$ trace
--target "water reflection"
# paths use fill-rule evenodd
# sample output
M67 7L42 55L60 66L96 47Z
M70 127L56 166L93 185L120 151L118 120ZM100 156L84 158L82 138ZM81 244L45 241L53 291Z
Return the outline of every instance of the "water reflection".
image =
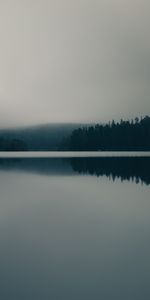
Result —
M132 178L150 184L149 170L150 159L110 158L74 158L70 159L30 158L26 159L0 159L0 243L1 247L0 254L0 299L5 300L77 300L97 300L101 299L108 300L150 300L150 286L149 282L150 274L149 254L150 250L150 222L149 213L150 209L149 192L149 187L134 184L127 182L122 183L117 179L114 185L112 179L118 177L128 180ZM107 175L108 180L100 176Z
M74 175L81 174L85 175L106 176L113 181L118 178L122 180L131 180L137 183L141 182L147 185L150 185L150 157L115 157L83 158L45 158L0 158L0 170L12 170L37 173L48 175Z
M150 184L150 157L105 157L101 158L96 158L92 159L88 158L84 159L78 158L79 159L73 158L71 160L71 164L74 171L79 173L82 174L87 174L99 176L106 176L113 180L117 178L121 178L122 182L124 180L131 180L136 182L137 183L142 182L140 183L144 183L148 185Z

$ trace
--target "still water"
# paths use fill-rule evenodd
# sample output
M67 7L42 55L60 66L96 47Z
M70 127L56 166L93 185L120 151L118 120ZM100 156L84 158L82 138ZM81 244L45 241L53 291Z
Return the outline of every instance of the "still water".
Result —
M61 158L0 158L0 299L5 300L90 300L150 300L150 295L150 169L150 157L137 157Z

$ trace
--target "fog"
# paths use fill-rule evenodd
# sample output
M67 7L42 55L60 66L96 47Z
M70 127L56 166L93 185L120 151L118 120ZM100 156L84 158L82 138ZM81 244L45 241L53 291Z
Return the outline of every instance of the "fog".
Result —
M150 89L150 36L149 32L150 24L150 2L146 0L75 0L28 0L24 1L16 0L0 0L0 7L0 127L6 127L58 122L101 122L113 119L128 118L150 114L150 105L149 101Z

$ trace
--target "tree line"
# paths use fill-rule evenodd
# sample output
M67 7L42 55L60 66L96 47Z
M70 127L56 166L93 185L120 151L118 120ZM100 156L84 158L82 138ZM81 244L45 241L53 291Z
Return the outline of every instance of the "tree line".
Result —
M27 151L27 146L25 142L21 140L17 139L10 138L0 137L0 151Z
M134 120L128 121L121 120L120 122L113 121L106 124L98 124L90 126L84 126L77 129L73 130L72 134L67 138L64 138L61 144L60 150L81 151L150 151L150 116L146 116L142 118L135 118Z
M0 151L37 151L41 150L46 151L112 151L150 151L150 116L146 116L142 118L137 118L133 120L127 121L122 120L118 122L113 121L105 124L85 125L81 126L82 125L72 124L74 125L66 124L63 129L59 124L55 126L46 126L42 128L22 130L2 131L0 133Z

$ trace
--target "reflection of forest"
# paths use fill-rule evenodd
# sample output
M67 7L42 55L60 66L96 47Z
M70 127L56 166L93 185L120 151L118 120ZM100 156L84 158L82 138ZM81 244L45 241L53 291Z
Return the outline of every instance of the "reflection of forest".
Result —
M141 182L150 185L150 157L115 157L83 158L79 158L74 158L7 158L0 158L0 170L28 172L40 174L49 176L54 175L63 175L70 176L80 174L85 175L106 176L113 180L117 178L121 178L121 180L131 180L137 182Z
M79 173L82 174L88 174L92 175L101 176L105 175L113 180L117 178L121 178L121 180L130 180L138 182L141 181L141 182L146 184L150 184L150 157L103 157L99 158L72 158L71 160L71 164L74 171Z

